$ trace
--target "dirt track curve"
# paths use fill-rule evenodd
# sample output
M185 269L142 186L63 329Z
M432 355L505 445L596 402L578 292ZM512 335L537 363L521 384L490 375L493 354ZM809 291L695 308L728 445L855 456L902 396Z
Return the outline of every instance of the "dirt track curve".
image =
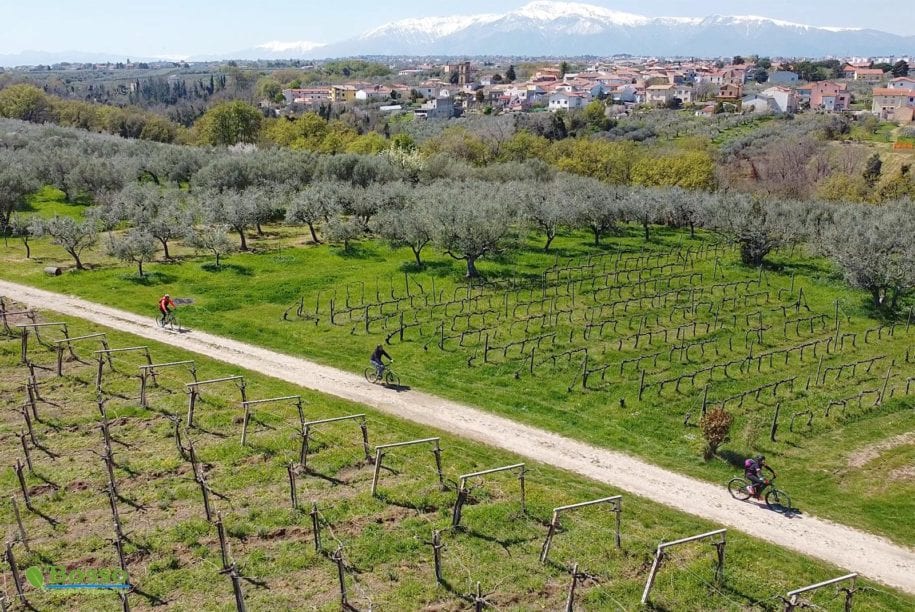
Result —
M259 347L197 331L184 334L159 329L152 319L79 299L0 280L0 294L35 308L48 309L158 341L305 387L367 405L380 411L562 468L674 508L752 535L756 537L823 560L915 595L915 552L878 536L808 515L787 518L753 504L734 501L724 487L677 474L619 452L596 447L418 391L397 392L369 384L360 376Z

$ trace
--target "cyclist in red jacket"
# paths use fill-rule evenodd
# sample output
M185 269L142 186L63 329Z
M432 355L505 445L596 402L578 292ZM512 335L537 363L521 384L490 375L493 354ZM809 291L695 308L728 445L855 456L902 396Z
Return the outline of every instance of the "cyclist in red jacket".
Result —
M170 307L173 308L177 306L172 300L168 294L164 294L160 299L158 303L158 307L161 314L159 321L159 325L164 325L166 321L167 315L171 312Z

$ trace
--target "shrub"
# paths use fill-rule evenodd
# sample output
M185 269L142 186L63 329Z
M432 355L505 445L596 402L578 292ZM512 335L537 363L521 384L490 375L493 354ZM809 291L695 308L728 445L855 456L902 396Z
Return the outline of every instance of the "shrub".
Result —
M707 412L700 420L700 426L703 437L706 443L704 454L705 459L709 459L715 455L720 445L728 441L733 418L731 414L726 411L722 408L716 408Z

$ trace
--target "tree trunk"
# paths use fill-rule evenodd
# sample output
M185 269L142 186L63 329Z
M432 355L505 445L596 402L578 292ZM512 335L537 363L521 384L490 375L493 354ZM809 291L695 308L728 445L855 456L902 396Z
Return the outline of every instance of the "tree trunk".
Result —
M71 256L73 257L76 263L76 266L78 270L83 270L85 269L81 261L78 253L74 251L70 251Z
M320 241L317 236L316 233L314 226L312 222L308 222L308 227L311 234L312 239L315 244L320 244Z
M142 259L137 261L138 265L138 275L141 279L144 275L143 270L143 261Z
M263 236L263 231L260 222L256 222L256 229L258 236Z
M691 238L695 238L695 224L692 222L689 223L690 231L690 236Z
M644 239L646 242L650 240L649 228L649 224L647 221L643 221L644 235Z
M547 232L546 236L547 238L544 248L544 253L549 252L549 249L551 244L555 237L555 233Z
M27 239L24 239L23 242L24 245L26 250L26 255L27 259L30 259L30 247L29 243Z
M475 265L477 257L467 257L467 271L466 278L479 278L479 273Z
M163 239L159 239L163 247L164 253L164 257L167 261L171 259L170 254L168 250L168 240Z
M594 234L594 246L599 248L600 244L600 239L601 233L598 229L592 228L592 230Z
M249 250L248 249L245 236L244 229L239 229L238 233L240 237L240 250L245 251Z
M219 269L220 267L220 256L219 252L215 251L214 250L214 254L216 259L216 268Z
M421 262L420 254L422 247L418 249L412 246L411 245L411 250L412 250L415 257L416 263L418 267L422 267L423 265L422 260Z

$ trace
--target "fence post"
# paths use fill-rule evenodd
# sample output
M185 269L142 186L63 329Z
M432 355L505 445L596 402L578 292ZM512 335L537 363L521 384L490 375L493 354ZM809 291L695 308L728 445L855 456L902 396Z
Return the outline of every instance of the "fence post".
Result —
M372 461L372 457L369 444L368 436L367 423L364 416L360 423L360 428L362 436L363 448L365 455L366 462L370 463Z
M28 603L24 593L21 577L19 573L18 567L13 550L13 543L7 541L5 552L6 559L10 567L14 583L19 599L29 608Z
M316 502L313 502L312 509L310 513L313 530L313 537L315 549L316 552L321 550L320 529L320 521L319 514Z
M548 533L542 547L540 558L541 563L546 563L551 545L551 542L558 524L558 514L554 509L548 529Z
M773 419L770 432L770 439L772 442L776 442L776 433L777 431L779 414L782 402L778 402L775 408L774 418Z
M434 570L437 583L443 583L441 553L442 548L440 530L434 530L432 543L434 560Z
M339 585L341 608L346 611L349 607L347 599L345 580L345 569L341 545L332 555L332 559L337 565Z
M574 606L575 592L579 575L578 572L578 563L574 563L572 570L572 580L569 589L565 607L565 612L573 612Z
M15 496L10 496L10 500L17 524L19 532L19 538L27 552L31 552L28 543L26 531L22 522L17 500L16 500Z
M438 442L436 442L434 447L433 452L435 458L436 468L440 485L443 491L449 490L445 484L442 470L441 455L441 449L439 446Z
M26 461L26 464L30 473L34 473L32 462L27 439L25 432L20 432L20 440L24 453Z
M192 429L193 425L193 419L194 411L197 395L197 391L196 387L192 387L189 394L189 398L187 418L187 427Z
M723 539L721 542L715 543L717 558L715 577L715 581L717 585L721 584L723 578L725 555L725 547L726 543Z
M644 606L648 601L649 595L658 570L664 557L664 552L658 547L650 572L642 597L641 602Z
M287 466L287 470L289 478L290 488L291 503L294 510L298 510L296 483L295 470L294 468L295 464L291 462Z
M14 467L27 509L34 511L28 489L23 473L23 467L21 460L17 459Z

